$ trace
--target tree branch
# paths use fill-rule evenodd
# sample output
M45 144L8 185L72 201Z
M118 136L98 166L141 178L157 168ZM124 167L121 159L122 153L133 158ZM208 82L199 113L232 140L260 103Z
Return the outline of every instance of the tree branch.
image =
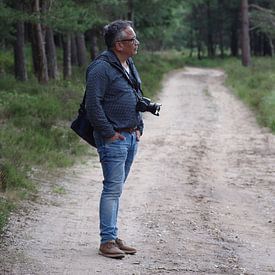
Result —
M254 8L262 12L267 13L274 15L275 15L275 11L274 13L272 10L261 7L258 5L254 4L250 4L249 7Z

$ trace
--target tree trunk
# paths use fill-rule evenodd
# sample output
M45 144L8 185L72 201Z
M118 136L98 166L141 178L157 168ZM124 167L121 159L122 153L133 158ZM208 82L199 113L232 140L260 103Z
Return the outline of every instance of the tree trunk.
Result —
M266 56L272 56L272 44L269 42L272 42L271 38L266 34L263 34L263 55Z
M201 43L198 39L197 44L197 57L200 61L202 58L202 48Z
M220 55L223 59L224 57L224 9L224 2L223 0L219 0L218 2L219 16L219 41Z
M241 3L241 8L242 28L242 44L241 42L242 48L242 62L243 66L250 66L251 64L251 58L250 45L249 26L248 6L248 0L242 0Z
M25 62L24 47L24 24L22 21L16 23L16 39L14 45L14 62L15 78L18 80L22 81L26 81L27 79L27 74Z
M211 22L212 18L211 13L211 8L210 3L211 2L207 1L207 20L208 24L207 29L207 43L208 57L214 57L215 55L215 51L213 41L213 34L212 32L213 30Z
M128 8L127 19L131 21L132 21L132 22L134 26L134 9L133 0L128 0Z
M54 41L54 37L52 28L46 27L46 52L48 68L48 74L50 79L57 79L58 77L57 56L56 55L56 47Z
M238 23L237 25L238 20L236 19L234 20L233 21L231 26L230 41L230 45L231 55L235 57L237 57L239 54L239 42L238 27Z
M190 37L189 46L190 52L189 53L189 57L192 57L193 56L194 46L193 39L194 37L193 30L191 30L189 36Z
M64 34L63 39L63 75L64 79L68 79L70 78L72 74L71 57L71 36L68 34Z
M73 66L77 66L79 65L78 62L77 50L76 39L75 35L71 35L71 63Z
M260 48L259 52L259 56L264 56L264 37L263 33L260 33L259 36L259 46L260 44L259 50Z
M90 40L91 49L90 50L90 54L91 60L94 60L96 56L97 56L99 52L97 40L97 33L95 29L94 29L92 30L91 30L89 34Z
M33 23L30 27L31 41L32 55L32 59L34 75L38 78L39 64L37 56L38 56L38 52L37 45L35 37L35 33L33 25Z
M220 54L221 58L224 58L224 42L223 31L221 30L219 34L219 42Z
M55 44L57 48L62 48L63 46L63 35L59 33L57 33L56 35L55 33L54 39L55 37L54 41L55 39Z
M274 55L274 46L273 42L272 37L269 36L268 39L269 39L270 51L271 57L275 56Z
M80 67L86 66L87 64L87 51L86 47L84 34L79 33L77 34L76 35L76 39L77 51L78 63Z
M46 56L45 45L42 32L42 28L40 23L34 23L33 26L33 42L37 52L37 56L34 57L37 59L37 73L38 81L42 83L47 83L49 79L48 75L47 60ZM40 11L39 0L34 0L33 3L33 12L39 14Z

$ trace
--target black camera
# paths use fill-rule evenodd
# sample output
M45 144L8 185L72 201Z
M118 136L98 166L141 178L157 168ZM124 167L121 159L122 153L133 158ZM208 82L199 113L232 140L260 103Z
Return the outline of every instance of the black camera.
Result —
M160 108L161 104L152 102L151 101L149 98L144 97L140 97L139 99L138 97L138 101L136 106L136 110L142 112L146 112L146 111L150 112L155 115L158 116L159 116Z

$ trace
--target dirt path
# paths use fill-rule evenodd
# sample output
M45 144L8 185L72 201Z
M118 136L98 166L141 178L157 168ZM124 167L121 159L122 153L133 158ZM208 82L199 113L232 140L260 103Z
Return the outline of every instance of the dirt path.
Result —
M251 112L223 86L224 74L217 70L187 68L167 76L159 101L164 104L159 118L146 114L146 130L140 146L139 153L124 191L121 204L120 221L121 237L137 247L139 251L135 256L128 256L122 260L111 260L98 255L98 200L101 189L101 171L96 157L87 163L67 171L65 176L49 178L43 185L43 200L31 207L32 211L26 217L14 216L7 231L2 244L0 263L0 274L7 274L147 274L275 274L275 136L258 127ZM51 192L54 185L61 186L67 192L61 196Z

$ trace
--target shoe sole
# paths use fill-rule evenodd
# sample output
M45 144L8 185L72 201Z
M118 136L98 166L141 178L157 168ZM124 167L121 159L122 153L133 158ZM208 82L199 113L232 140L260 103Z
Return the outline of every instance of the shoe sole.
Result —
M100 252L99 251L99 255L101 255L108 258L119 259L121 259L125 257L125 254L108 254Z
M137 253L137 251L131 251L133 252L129 251L121 250L126 254L133 255Z

